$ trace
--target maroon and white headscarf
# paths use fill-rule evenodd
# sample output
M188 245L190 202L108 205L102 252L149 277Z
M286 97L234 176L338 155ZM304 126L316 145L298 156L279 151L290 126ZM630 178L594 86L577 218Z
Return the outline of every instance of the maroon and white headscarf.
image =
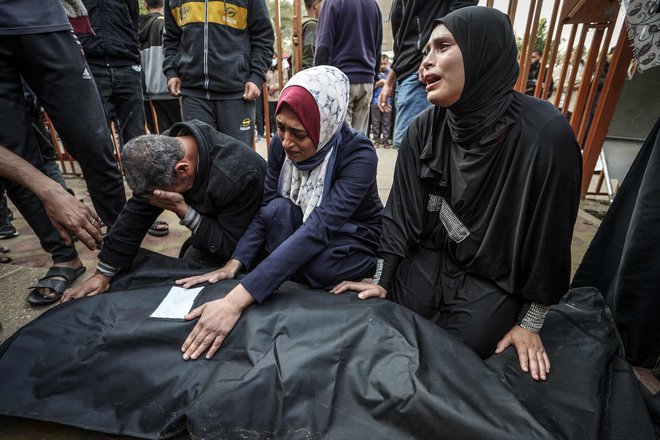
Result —
M347 113L350 84L347 77L337 68L330 66L317 66L302 71L292 77L281 93L276 112L283 103L287 104L298 117L308 134L317 146L316 154L302 162L294 163L286 157L282 167L279 180L279 191L282 196L291 199L296 205L301 206L304 222L313 211L321 203L329 173L328 166L336 148L334 143L344 122Z

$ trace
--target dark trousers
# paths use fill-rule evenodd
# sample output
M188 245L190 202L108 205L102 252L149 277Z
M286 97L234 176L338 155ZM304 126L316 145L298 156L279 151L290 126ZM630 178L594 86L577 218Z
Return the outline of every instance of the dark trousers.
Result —
M182 97L182 106L183 120L186 121L197 119L210 125L220 132L228 135L244 143L249 146L252 146L254 135L255 101L248 102L242 99L226 100L209 100L202 98L187 96Z
M192 261L207 267L218 268L224 266L227 262L227 260L218 256L218 254L202 249L195 248L192 244L193 241L191 236L184 241L179 253L179 258L182 258L188 261Z
M270 129L271 135L274 135L277 131L277 127L275 117L275 112L277 105L277 101L270 101L268 102L269 114L269 119Z
M256 131L259 136L264 136L265 132L264 106L263 97L257 99L255 106L255 117Z
M381 140L384 142L391 138L391 112L383 112L379 109L377 104L371 106L371 125L373 137L375 141Z
M521 298L503 291L491 281L473 275L459 268L438 250L420 246L411 257L402 261L397 270L389 295L390 299L414 311L437 324L471 347L480 357L485 358L493 353L499 340L515 325L522 303Z
M293 277L293 280L307 284L315 288L330 288L344 280L357 280L372 276L376 267L376 259L373 251L369 249L359 240L355 238L352 234L337 232L323 250L300 268ZM288 199L278 197L262 208L261 213L266 226L265 250L270 254L293 234L302 224L303 215L301 209Z
M21 74L51 118L64 144L70 153L79 163L83 171L95 210L107 225L113 224L126 201L122 179L113 155L113 148L101 101L94 81L85 75L87 64L77 41L70 31L0 37L0 135L0 144L22 157L40 170L45 170L41 155L28 118L20 78ZM74 247L65 245L51 224L40 201L31 193L24 188L11 182L5 182L9 196L40 239L43 249L52 254L54 262L70 261L77 255Z
M30 114L30 119L32 123L32 129L39 148L46 171L47 176L58 183L69 192L73 195L73 191L68 186L64 180L62 173L57 163L57 156L54 147L51 142L50 136L43 120Z
M145 120L142 95L141 72L134 66L112 66L89 64L104 106L107 112L110 103L113 106L118 119L121 145L140 135L144 134Z
M151 134L159 134L168 129L176 123L181 121L181 107L178 99L164 99L152 100L146 99L144 102L144 107L145 117L148 129ZM156 114L157 122L157 127L154 120L152 110L152 106Z

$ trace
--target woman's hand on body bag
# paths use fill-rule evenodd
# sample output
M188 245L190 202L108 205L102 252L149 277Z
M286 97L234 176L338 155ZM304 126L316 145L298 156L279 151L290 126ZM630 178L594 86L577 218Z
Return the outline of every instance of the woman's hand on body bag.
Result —
M379 298L386 298L387 292L383 287L372 282L374 281L370 279L365 279L361 281L343 281L336 285L329 293L340 294L349 291L358 292L358 299Z
M177 280L175 283L185 288L189 288L205 282L214 283L226 279L233 279L243 264L239 260L231 259L221 268L205 274L199 275Z

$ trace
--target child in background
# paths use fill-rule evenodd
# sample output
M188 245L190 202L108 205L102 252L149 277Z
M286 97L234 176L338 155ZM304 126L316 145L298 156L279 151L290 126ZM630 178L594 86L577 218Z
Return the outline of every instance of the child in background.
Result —
M372 135L375 148L382 146L389 149L391 145L391 138L390 134L391 128L391 112L387 112L381 111L378 105L378 99L386 79L389 73L389 60L387 55L381 55L380 72L378 76L378 80L375 84L374 89L374 95L371 106L372 130ZM391 105L391 98L388 98L388 104Z

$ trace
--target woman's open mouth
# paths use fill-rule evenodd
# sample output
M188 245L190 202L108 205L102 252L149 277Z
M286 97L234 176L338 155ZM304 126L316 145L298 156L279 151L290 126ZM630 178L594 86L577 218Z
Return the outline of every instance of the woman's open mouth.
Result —
M442 78L441 76L433 73L428 73L424 74L423 78L426 84L426 88L427 92L435 87Z

